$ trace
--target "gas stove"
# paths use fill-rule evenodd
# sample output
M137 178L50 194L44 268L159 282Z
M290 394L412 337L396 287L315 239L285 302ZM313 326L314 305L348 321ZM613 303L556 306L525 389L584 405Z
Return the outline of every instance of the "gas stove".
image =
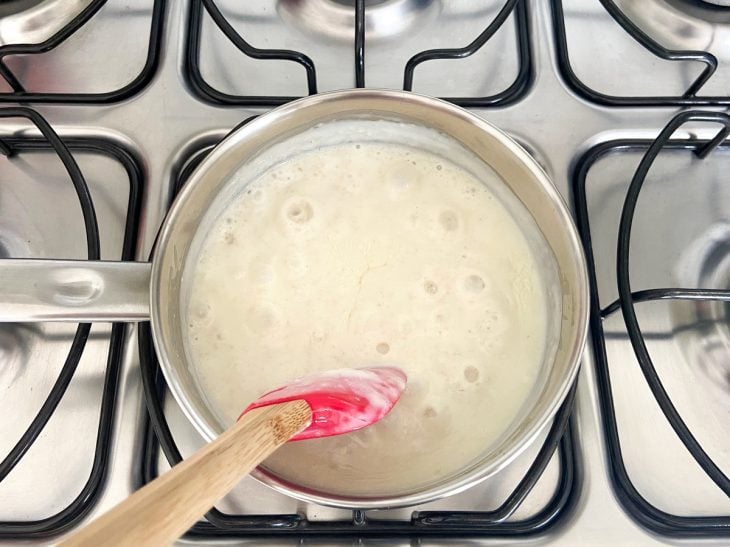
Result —
M504 542L572 545L697 543L726 544L730 537L730 186L727 175L730 164L730 5L722 0L249 0L11 0L0 2L0 148L0 248L0 257L146 260L171 200L201 159L233 128L280 104L308 94L351 87L399 88L444 98L474 112L509 133L540 162L573 209L588 258L592 292L591 335L577 383L549 429L513 464L476 488L424 506L385 511L347 511L298 502L247 478L181 541L292 544L487 544ZM54 542L113 505L203 443L167 392L152 349L148 325L0 324L0 541Z

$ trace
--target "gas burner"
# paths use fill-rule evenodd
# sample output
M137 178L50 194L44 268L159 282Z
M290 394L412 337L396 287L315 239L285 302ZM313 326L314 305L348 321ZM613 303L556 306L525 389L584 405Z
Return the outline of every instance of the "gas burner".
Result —
M559 68L569 86L578 94L596 103L611 106L717 106L730 104L728 85L730 78L730 11L723 9L710 10L696 7L686 0L592 0L597 15L571 27L565 25L565 14L573 13L583 5L582 0L552 0ZM611 66L610 77L604 69ZM596 41L593 36L602 36Z
M727 30L723 31L722 27L730 24L730 1L723 0L723 3L711 3L700 0L643 0L637 3L627 0L615 1L627 16L642 29L665 46L678 49L699 48L708 49L722 44L728 38ZM719 31L721 36L715 36Z
M39 44L50 38L76 17L91 4L93 0L11 0L7 2L0 2L0 45L9 44Z
M282 18L293 27L302 29L307 32L339 40L352 41L355 24L355 0L279 0L278 10ZM424 19L431 20L438 12L438 4L432 0L365 0L365 33L368 40L394 36L405 33L417 24L424 25Z
M683 1L688 2L694 5L702 6L706 6L714 8L730 8L730 0L685 0Z
M678 10L695 19L715 24L730 24L730 0L665 0L665 2Z
M592 148L578 161L574 174L577 217L588 258L594 306L592 313L593 348L612 480L618 499L637 521L649 529L672 535L711 535L730 524L728 517L719 517L727 507L728 482L722 470L727 468L723 417L727 415L728 373L730 366L730 334L727 321L730 298L730 228L724 179L730 148L722 142L727 133L706 133L708 138L699 141L693 128L691 139L669 139L683 124L703 121L730 128L730 119L725 114L689 110L677 115L656 140L626 139L604 142ZM676 467L692 460L691 475L674 473ZM683 507L689 501L697 511L689 518ZM689 172L698 185L689 191L686 183ZM665 244L657 245L657 234L665 236Z
M24 102L95 104L116 102L135 94L148 84L156 71L159 59L166 0L14 0L9 3L0 2L0 102Z
M5 0L4 2L0 2L0 15L5 16L25 11L33 8L45 0Z
M721 408L727 404L730 387L730 302L716 301L706 301L674 306L672 312L679 334L680 345L699 385L703 386L704 396L713 399L712 404ZM730 225L726 222L718 222L710 227L687 248L680 259L683 268L676 273L680 283L684 286L716 288L722 290L730 290Z
M730 23L730 1L726 0L648 0L644 2L634 4L634 10L639 11L650 11L662 18L689 21L696 21L708 23L712 25L726 25Z

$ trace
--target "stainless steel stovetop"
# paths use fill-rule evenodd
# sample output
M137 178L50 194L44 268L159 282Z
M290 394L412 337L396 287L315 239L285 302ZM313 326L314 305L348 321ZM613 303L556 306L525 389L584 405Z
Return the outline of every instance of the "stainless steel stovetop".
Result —
M716 121L692 121L680 127L651 167L635 210L629 254L631 287L644 342L668 397L709 462L715 481L703 470L665 418L641 370L624 318L632 306L618 306L617 243L622 209L632 177L652 141L679 111L725 112L730 104L730 12L723 1L675 0L372 0L364 4L364 62L356 63L354 0L174 0L9 0L0 7L0 145L15 153L0 160L0 257L87 258L87 239L79 202L62 163L20 110L2 111L19 104L37 110L68 144L87 182L98 220L101 258L146 260L170 199L197 159L237 124L293 97L356 85L401 88L452 99L510 133L540 161L575 212L593 268L594 300L591 341L582 365L570 428L530 491L525 480L540 457L540 442L502 473L470 491L422 507L362 514L298 503L247 478L219 506L218 527L200 524L188 540L203 544L223 537L234 543L361 543L414 544L516 543L576 545L730 542L730 304L730 142L701 159L691 152L721 129ZM50 543L111 506L165 466L144 405L139 340L146 379L154 380L144 329L94 324L86 341L75 325L0 325L0 503L0 541ZM169 396L162 404L171 435L184 456L202 443ZM464 47L481 34L467 58L420 57L409 79L408 60L423 50ZM294 50L282 61L254 48ZM235 44L223 34L227 24L245 40ZM645 293L639 290L676 288L713 290ZM66 38L64 28L75 21L83 23ZM714 56L718 66L703 85L703 70L712 70ZM217 5L223 30L213 21Z

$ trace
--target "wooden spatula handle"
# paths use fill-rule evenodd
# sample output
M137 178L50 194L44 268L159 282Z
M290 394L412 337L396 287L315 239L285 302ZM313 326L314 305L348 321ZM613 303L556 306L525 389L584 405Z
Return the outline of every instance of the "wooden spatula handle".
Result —
M260 408L249 412L227 431L196 453L141 489L61 544L65 546L97 546L101 545L138 546L144 545L155 546L169 544L179 537L247 474L276 449L297 433L309 425L311 418L310 408L304 401L298 400Z

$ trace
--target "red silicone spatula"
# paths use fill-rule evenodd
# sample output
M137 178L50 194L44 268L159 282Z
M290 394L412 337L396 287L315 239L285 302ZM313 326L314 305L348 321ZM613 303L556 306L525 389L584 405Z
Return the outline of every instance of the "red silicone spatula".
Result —
M147 545L154 546L169 544L181 535L239 481L270 454L287 441L319 438L351 432L375 423L386 415L398 400L406 385L406 375L399 369L388 366L331 371L304 377L264 395L248 406L235 425L196 453L138 491L63 543L69 546L126 545L133 546Z

